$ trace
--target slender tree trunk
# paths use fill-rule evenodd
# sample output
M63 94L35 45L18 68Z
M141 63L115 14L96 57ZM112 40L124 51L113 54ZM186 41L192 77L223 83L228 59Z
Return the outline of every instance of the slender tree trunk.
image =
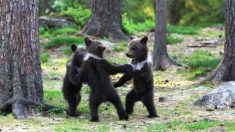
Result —
M43 93L40 62L39 56L40 50L39 41L38 26L38 0L0 0L0 61L0 111L5 111L10 110L16 118L25 118L34 114L35 114L35 109L33 104L38 104L42 103L43 97Z
M221 63L216 69L213 73L211 79L216 82L219 81L226 81L235 80L235 1L233 0L225 0L225 16L226 30L225 32L226 36L226 40L224 50L224 57Z
M92 14L90 19L84 28L83 27L82 33L98 37L107 37L114 40L120 40L127 39L127 36L124 34L123 29L122 23L121 8L121 0L93 0L91 8L92 8Z
M170 6L170 23L174 25L178 24L180 20L181 17L179 5L180 7L182 2L180 1L182 0L172 0Z
M167 4L166 0L155 0L155 8L156 20L155 35L154 50L153 54L154 68L156 70L165 70L170 66L173 64L177 64L175 62L170 59L167 50L166 40L167 38Z

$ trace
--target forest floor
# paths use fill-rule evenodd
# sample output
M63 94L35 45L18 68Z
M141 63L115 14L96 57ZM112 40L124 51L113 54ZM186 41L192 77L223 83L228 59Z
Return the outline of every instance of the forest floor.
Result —
M84 85L82 91L82 100L77 110L83 114L79 117L75 118L70 118L66 116L64 111L67 107L67 105L63 98L61 91L63 77L65 73L65 66L70 57L62 53L61 47L53 48L49 50L43 50L43 52L49 54L49 61L42 63L44 87L44 97L45 103L59 107L59 109L54 109L39 116L23 120L15 120L11 114L5 115L4 113L0 114L0 131L85 131L96 131L100 132L109 131L151 131L210 131L212 132L235 131L235 113L234 109L207 111L206 108L192 105L198 98L212 90L215 86L210 83L202 84L198 83L207 77L213 70L219 62L222 57L224 40L224 29L221 27L208 27L206 28L199 29L197 34L180 34L174 33L170 35L176 38L180 38L182 41L174 44L168 45L168 51L171 57L188 68L178 67L173 67L165 71L154 71L155 98L154 98L157 110L160 117L153 119L148 119L146 110L140 102L135 105L134 112L130 117L129 121L119 121L114 107L108 103L103 103L99 109L100 121L101 122L95 123L89 121L90 117L89 112L88 99L90 90L87 85ZM126 44L114 46L109 46L105 56L111 62L119 63L120 64L129 63L130 60L126 57L124 55L127 49ZM123 104L127 93L132 88L132 84L129 83L124 86L119 88L117 91L121 97ZM147 34L150 38L149 45L149 50L152 51L153 45L153 33L141 33L136 36L142 36ZM170 99L164 102L159 102L159 97L167 95ZM208 41L218 41L217 44L202 45ZM119 74L112 76L113 82L122 75ZM124 48L116 50L118 46ZM43 38L42 42L47 41Z

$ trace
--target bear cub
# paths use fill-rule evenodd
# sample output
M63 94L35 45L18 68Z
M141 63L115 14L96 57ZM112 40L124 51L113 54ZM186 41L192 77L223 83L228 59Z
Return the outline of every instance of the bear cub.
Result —
M87 53L85 57L84 56L84 61L81 68L81 81L87 83L90 88L91 88L91 93L89 99L89 103L91 115L91 121L95 121L95 122L99 121L98 112L99 105L103 102L108 101L112 103L115 107L119 116L120 121L121 120L128 120L128 115L125 111L123 107L119 96L115 90L111 82L109 75L119 73L126 73L131 71L132 69L131 65L125 64L127 65L117 65L111 64L104 59L103 55L105 48L102 44L101 42L92 40L86 36L85 41Z
M147 109L149 114L148 116L149 118L158 117L155 107L154 102L154 88L152 70L152 58L148 56L148 50L147 45L148 37L144 37L140 39L135 38L131 38L131 40L129 44L129 49L127 54L126 52L126 57L132 58L132 63L131 61L133 71L129 73L123 75L114 85L115 88L121 86L126 82L132 79L133 79L133 83L134 87L127 95L125 104L127 113L130 114L133 112L133 109L135 102L140 101L144 104Z
M62 92L64 97L68 104L68 110L66 111L67 115L74 117L79 115L80 114L76 113L76 109L81 99L81 95L80 92L82 85L81 81L79 79L81 78L79 77L80 67L82 66L84 55L85 57L86 52L85 48L79 48L75 45L73 45L72 44L71 49L73 52L72 58L69 62L66 67L66 73L63 81Z

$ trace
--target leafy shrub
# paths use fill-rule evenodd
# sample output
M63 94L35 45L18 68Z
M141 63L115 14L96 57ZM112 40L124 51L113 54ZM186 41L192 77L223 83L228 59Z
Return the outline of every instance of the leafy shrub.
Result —
M51 40L45 45L44 44L44 48L48 49L59 46L64 45L69 45L69 46L73 44L77 44L80 45L84 43L84 40L82 38L74 37L56 37Z

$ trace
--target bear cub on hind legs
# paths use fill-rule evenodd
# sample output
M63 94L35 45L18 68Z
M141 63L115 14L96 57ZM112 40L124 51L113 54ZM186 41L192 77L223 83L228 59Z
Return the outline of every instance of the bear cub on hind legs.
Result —
M134 88L127 94L126 99L126 112L130 115L133 111L133 109L135 102L140 101L145 105L147 109L149 114L148 117L151 118L158 117L155 107L154 102L154 88L152 70L152 62L151 57L148 57L148 52L147 45L148 37L144 37L140 39L135 38L131 38L131 40L129 44L129 49L127 54L126 52L126 57L132 58L132 63L131 61L133 71L129 73L123 75L114 85L115 88L121 86L126 82L132 79L133 79Z
M120 120L128 120L128 115L125 111L123 107L119 96L115 90L111 82L109 75L119 73L124 73L131 72L132 68L131 65L125 64L127 65L115 65L111 64L103 58L103 54L105 49L101 42L92 40L86 37L85 40L86 47L87 53L85 57L84 56L84 61L81 68L81 81L87 83L90 88L91 88L91 92L89 100L89 103L91 115L91 121L99 121L98 110L99 107L102 102L108 101L112 103L115 107L117 111Z
M66 73L63 82L62 92L64 97L68 104L68 109L66 112L66 114L72 117L80 116L78 115L80 114L76 113L76 109L81 100L81 96L80 92L82 85L81 81L79 80L80 78L79 76L80 68L83 62L83 59L86 53L86 50L83 48L79 48L75 45L72 45L71 48L72 52L73 50L73 55L71 61L67 64L66 69Z

